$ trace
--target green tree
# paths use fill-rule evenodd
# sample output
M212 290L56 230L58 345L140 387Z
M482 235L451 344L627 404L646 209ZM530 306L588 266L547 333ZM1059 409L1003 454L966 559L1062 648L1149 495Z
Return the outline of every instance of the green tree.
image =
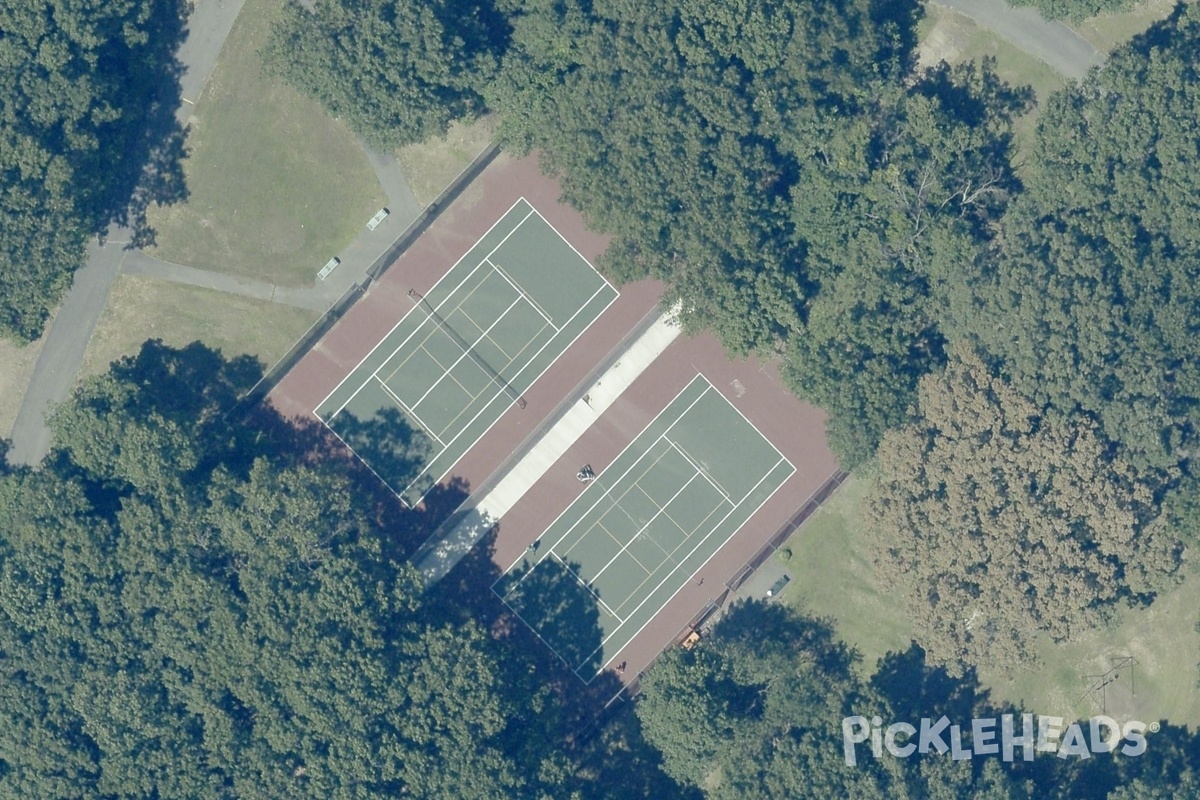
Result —
M301 459L253 452L260 433L228 420L229 401L254 378L246 369L197 346L176 352L153 344L87 384L54 417L55 449L42 468L0 474L0 701L7 724L0 727L0 795L118 797L525 798L547 794L538 774L549 753L522 748L526 735L513 719L536 728L549 717L515 709L496 642L473 623L432 622L414 571L391 560L362 495L338 472L339 461L315 467Z
M780 605L746 602L736 605L694 650L673 649L664 654L646 676L637 707L647 738L663 752L664 768L684 785L700 788L706 798L736 800L747 798L907 797L952 800L971 798L1002 800L1036 797L1033 787L994 760L953 761L949 755L873 756L870 743L858 744L856 765L846 765L841 723L846 716L879 717L889 723L945 715L957 720L997 715L972 673L960 679L950 678L943 670L928 667L919 648L884 658L869 683L859 677L853 653L835 639L829 626Z
M1200 444L1200 344L1195 321L1200 313L1200 188L1197 177L1194 119L1200 116L1200 72L1194 55L1200 45L1200 8L1182 4L1171 17L1112 54L1105 68L1051 97L1039 118L1037 137L1026 167L1026 190L1006 215L997 259L978 265L971 292L953 310L955 335L974 337L1003 362L1016 385L1038 403L1071 414L1081 410L1098 420L1106 437L1119 445L1121 456L1139 467L1168 471L1190 458Z
M1042 631L1062 642L1095 625L1119 601L1146 602L1179 571L1182 548L1159 521L1153 487L1133 466L1111 456L1109 444L1091 422L1042 410L993 373L977 355L958 347L942 375L924 377L919 388L919 420L886 435L880 448L878 478L867 500L867 516L878 537L876 565L886 582L904 592L917 639L933 661L956 673L965 665L980 664L1011 668L1034 659L1030 643Z
M783 373L794 391L830 412L829 442L847 469L870 457L885 431L902 423L915 400L917 379L944 362L944 338L939 325L950 295L961 282L961 265L984 257L996 223L1019 186L1009 165L1012 118L1029 106L1029 91L1011 89L997 79L992 62L980 66L942 67L925 72L913 86L889 92L873 116L862 118L853 135L832 136L809 161L793 191L792 215L797 229L806 236L808 269L819 287L805 307L805 325L790 337Z
M34 3L6 3L0 10L0 261L0 336L29 341L38 337L50 310L70 284L73 273L83 262L87 239L104 233L111 221L130 225L141 240L152 235L145 226L144 210L151 201L171 202L184 194L181 169L182 134L173 117L179 96L175 51L182 39L184 7L178 0L121 0L98 4L50 0Z
M299 90L316 98L332 115L345 118L352 128L373 145L387 149L443 134L452 120L472 117L482 110L481 86L493 76L508 39L507 23L488 0L421 2L414 0L391 0L364 3L357 0L317 0L313 12L294 2L288 3L265 51L266 64Z
M596 6L529 1L514 15L512 44L487 99L500 114L502 139L518 150L537 149L591 224L615 236L604 259L621 280L652 276L668 283L666 302L678 301L686 330L713 329L732 353L785 353L785 374L794 391L831 412L830 437L845 466L852 466L870 455L884 430L903 422L919 377L942 363L942 290L961 281L961 262L981 257L1017 183L1009 163L1012 117L1026 108L1032 95L1002 85L990 64L910 73L918 5L847 3L724 4L689 2Z
M826 626L776 606L752 603L737 605L700 646L688 652L677 648L664 654L646 677L637 710L649 741L662 751L665 770L683 784L700 787L708 798L785 797L904 797L904 784L891 768L897 764L870 759L850 768L844 761L840 722L849 712L868 715L882 709L877 700L861 697L850 654Z
M513 39L499 77L489 88L488 103L499 112L502 139L517 150L539 149L547 166L562 178L566 197L579 207L594 226L616 236L606 258L609 267L624 280L649 275L669 281L668 300L681 300L684 320L690 329L712 328L734 352L772 348L799 323L803 301L811 289L789 217L790 194L803 163L780 145L783 131L792 130L819 138L829 132L836 114L854 117L880 77L903 74L908 53L896 45L910 40L915 5L906 5L890 18L867 2L839 3L716 4L684 0L661 4L621 2L604 6L531 0L520 4L513 20Z
M1013 0L1012 5L1019 6L1031 6L1037 8L1044 18L1053 20L1064 19L1078 23L1089 17L1104 13L1114 13L1128 10L1134 6L1136 0Z

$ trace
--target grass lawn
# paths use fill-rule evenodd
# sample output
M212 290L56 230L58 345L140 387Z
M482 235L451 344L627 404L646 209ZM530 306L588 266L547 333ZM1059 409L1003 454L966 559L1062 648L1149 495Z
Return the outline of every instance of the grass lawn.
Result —
M1026 53L978 25L968 17L955 11L928 3L925 6L925 16L917 28L920 38L919 53L921 65L932 65L944 60L953 65L990 56L996 58L996 70L1000 78L1012 85L1032 85L1040 105L1053 92L1065 85L1066 79L1046 63ZM1030 143L1035 130L1038 110L1036 105L1029 113L1017 120L1015 126L1018 148L1017 160L1020 161L1019 151Z
M1155 22L1166 18L1175 6L1174 0L1145 0L1127 12L1098 15L1072 26L1081 36L1089 41L1099 50L1108 52L1143 31Z
M1200 569L1190 563L1187 579L1148 608L1122 609L1112 623L1089 633L1071 644L1055 644L1047 637L1039 647L1041 666L1010 677L981 668L980 679L997 702L1014 704L1041 715L1085 718L1101 712L1099 693L1088 693L1098 676L1110 671L1122 658L1132 656L1138 663L1115 670L1104 692L1107 714L1117 719L1164 720L1196 727L1200 724L1200 695L1196 682L1200 674L1200 635L1195 628L1200 616ZM862 502L871 476L865 471L855 474L794 536L777 554L795 578L781 596L784 601L810 613L834 619L839 636L863 655L863 671L872 672L877 659L888 651L905 649L912 632L897 598L881 593L870 562L870 537L860 522Z
M21 347L5 339L0 339L0 438L10 438L12 429L35 365L54 321L54 314L47 320L41 339Z
M446 136L399 148L396 152L396 158L418 202L424 207L429 205L478 155L484 151L493 139L497 120L493 115L467 125L457 122L452 123Z
M112 361L136 353L147 339L158 338L173 346L182 346L197 340L220 350L228 357L243 354L255 355L267 368L278 360L319 316L317 312L146 277L121 275L113 286L107 304L86 352L80 376L84 377L104 372Z
M860 519L860 506L870 479L865 473L856 473L814 514L775 556L785 564L793 579L780 595L783 601L815 616L833 618L839 636L859 651L863 658L861 666L864 674L873 673L878 659L890 651L906 650L911 640L911 627L897 598L883 593L878 588L870 558L870 540Z
M246 0L195 111L189 136L190 155L185 165L190 196L186 203L152 210L151 222L158 231L158 246L148 252L169 261L268 281L280 285L310 285L323 264L346 246L377 210L385 205L385 197L354 135L342 124L326 116L318 105L279 81L262 74L258 53L281 6L280 0Z
M1032 85L1040 102L1050 94L1065 85L1066 79L1049 65L1017 48L976 23L964 14L937 5L927 4L925 17L919 27L921 64L932 64L942 60L955 64L990 56L996 58L996 68L1000 78L1013 85Z
M1112 623L1069 644L1055 644L1047 638L1038 649L1045 668L1026 672L1010 678L981 671L981 680L992 687L996 697L1023 705L1039 714L1088 716L1101 712L1100 695L1087 690L1100 679L1091 677L1106 674L1121 659L1132 655L1137 664L1114 671L1115 680L1104 689L1107 715L1120 719L1137 719L1148 722L1163 719L1200 728L1200 691L1196 690L1200 659L1200 636L1194 627L1200 618L1200 573L1192 566L1184 583L1158 599L1149 608L1123 609Z

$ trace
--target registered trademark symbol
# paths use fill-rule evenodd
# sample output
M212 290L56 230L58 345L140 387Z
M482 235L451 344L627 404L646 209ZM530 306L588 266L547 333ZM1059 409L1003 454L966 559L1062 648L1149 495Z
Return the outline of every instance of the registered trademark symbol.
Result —
M1153 733L1159 732L1160 728L1160 723L1154 722L1149 725L1149 731Z

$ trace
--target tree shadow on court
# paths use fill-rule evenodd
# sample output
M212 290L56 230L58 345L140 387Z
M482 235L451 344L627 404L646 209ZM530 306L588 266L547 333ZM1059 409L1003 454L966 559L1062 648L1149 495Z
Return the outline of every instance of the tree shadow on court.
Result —
M584 675L594 675L601 666L603 632L600 625L600 610L595 595L575 577L581 564L570 562L564 563L552 558L545 558L537 563L529 559L506 574L496 586L496 590L523 621L539 635L547 645L573 669Z
M423 494L433 486L432 478L421 473L434 452L433 444L425 433L411 425L397 408L381 408L370 418L362 419L348 410L343 410L330 424L339 437L386 483L395 491L415 496Z
M495 544L500 528L498 524L446 577L426 590L427 611L436 612L440 621L455 624L474 622L488 630L495 645L494 653L509 696L527 698L508 710L511 724L524 730L536 727L547 742L547 750L564 750L579 767L573 788L583 800L606 800L616 795L628 798L674 798L678 800L699 800L700 794L689 788L681 787L661 770L661 754L645 741L631 701L623 695L624 683L610 670L585 683L491 589L502 576L495 560ZM591 642L579 644L592 650L601 643L598 624ZM549 707L556 709L552 716L538 711ZM592 619L599 619L593 600ZM511 753L516 760L521 761L521 753Z
M420 508L407 507L389 486L321 422L311 418L285 418L264 402L250 410L244 422L259 440L260 449L268 451L272 457L289 459L294 463L334 469L350 481L366 515L380 533L381 557L405 562L444 523L469 495L469 484L458 477L427 491Z

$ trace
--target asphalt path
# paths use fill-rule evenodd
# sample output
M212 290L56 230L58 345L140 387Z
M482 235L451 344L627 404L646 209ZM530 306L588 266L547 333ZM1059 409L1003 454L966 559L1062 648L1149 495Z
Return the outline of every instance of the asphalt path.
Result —
M92 243L86 265L76 272L73 283L49 332L33 371L12 431L8 461L13 464L38 464L50 449L50 435L44 417L54 404L63 402L73 387L89 341L102 312L112 285L128 252L129 231L111 229L104 245ZM196 0L188 22L188 34L177 55L184 71L181 77L182 102L176 116L184 125L191 114L191 106L199 96L244 0Z
M62 304L55 323L48 334L16 418L8 461L13 464L34 464L39 462L50 448L50 434L43 417L51 406L65 398L73 387L91 335L103 309L112 283L120 270L130 233L124 229L109 229L110 239L103 247L94 242L90 248L88 262L75 273L73 285Z
M1091 67L1102 65L1106 56L1064 23L1045 21L1035 9L1027 7L1013 8L1001 0L934 0L938 5L955 10L971 18L982 27L992 31L1018 48L1048 64L1064 76L1077 80L1081 79Z
M49 450L51 441L44 417L54 404L64 401L73 387L88 343L103 310L111 285L128 260L128 271L314 309L327 308L346 288L361 279L367 267L421 212L394 158L363 148L388 198L391 215L376 231L364 231L341 255L343 262L327 280L307 289L288 289L159 261L127 248L129 231L112 229L105 244L92 244L86 265L79 270L43 346L13 428L8 460L15 464L37 464ZM961 12L1029 54L1040 59L1069 78L1081 79L1091 67L1102 64L1105 56L1064 24L1046 21L1032 8L1015 9L1000 0L936 0L940 5ZM185 125L245 0L196 0L188 24L188 35L177 56L184 69L181 79L182 103L176 114L180 122Z

